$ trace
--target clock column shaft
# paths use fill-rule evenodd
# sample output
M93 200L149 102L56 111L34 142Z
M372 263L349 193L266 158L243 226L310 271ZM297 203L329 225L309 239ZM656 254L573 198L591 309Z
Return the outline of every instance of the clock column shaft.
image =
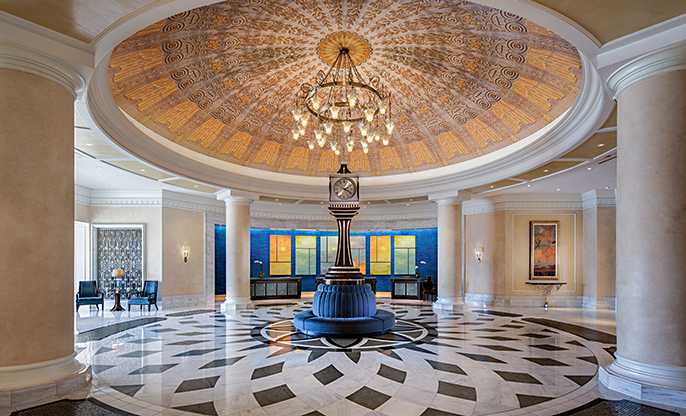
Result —
M350 243L350 230L351 218L337 218L338 230L339 239L338 237L337 255L335 265L338 266L353 266Z

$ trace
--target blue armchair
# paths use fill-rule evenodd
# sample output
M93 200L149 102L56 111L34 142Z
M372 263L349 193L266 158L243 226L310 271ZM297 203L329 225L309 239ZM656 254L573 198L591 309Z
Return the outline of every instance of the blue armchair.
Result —
M78 314L79 307L82 305L96 305L99 311L99 305L103 305L104 310L104 293L98 292L96 285L96 281L79 281L79 290L76 296L76 311Z
M139 292L140 296L135 296L130 298L128 302L128 310L130 311L132 305L140 305L142 310L142 305L148 305L148 311L152 310L150 309L153 304L158 311L157 301L158 281L145 281L143 292Z

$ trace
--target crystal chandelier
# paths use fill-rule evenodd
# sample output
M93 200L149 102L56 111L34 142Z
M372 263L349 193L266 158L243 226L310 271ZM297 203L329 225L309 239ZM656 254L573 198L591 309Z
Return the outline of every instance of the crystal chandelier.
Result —
M367 83L361 76L351 55L351 49L356 48L361 44L366 48L362 53L371 54L370 46L364 39L355 34L343 32L329 36L320 43L320 57L322 47L338 47L338 52L326 73L320 70L315 77L315 86L307 83L301 85L301 91L296 94L295 107L292 112L296 127L292 130L292 139L306 141L308 148L313 150L315 146L330 148L337 156L344 149L350 153L357 149L367 154L371 146L384 146L389 144L394 125L391 110L391 94L381 85L379 76L374 76Z

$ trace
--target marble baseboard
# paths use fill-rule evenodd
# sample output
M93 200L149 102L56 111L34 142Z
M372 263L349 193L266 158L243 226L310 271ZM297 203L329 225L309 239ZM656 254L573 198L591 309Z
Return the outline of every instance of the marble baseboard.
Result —
M622 393L640 400L663 404L682 408L686 408L686 367L662 366L627 359L616 353L616 360L610 364L599 368L599 381L609 389Z
M586 309L605 309L616 310L616 298L612 297L606 298L600 298L590 297L584 296L582 302L582 307Z
M491 306L514 307L544 307L545 297L541 295L534 296L528 295L517 296L509 295L472 294L468 292L465 296L465 303L474 306ZM581 296L551 296L549 303L549 307L582 307L583 300Z
M4 416L9 415L13 412L65 399L84 399L88 397L90 393L92 380L92 370L90 365L82 367L78 372L48 383L41 383L37 385L12 389L0 389L0 416Z
M165 309L178 308L194 307L199 306L203 306L208 304L205 294L199 294L197 295L169 296L162 298L158 304ZM214 301L212 298L212 302L208 303L213 305Z

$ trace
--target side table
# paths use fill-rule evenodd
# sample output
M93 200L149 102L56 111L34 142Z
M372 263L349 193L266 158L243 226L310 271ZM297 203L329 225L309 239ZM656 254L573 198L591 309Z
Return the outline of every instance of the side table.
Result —
M526 281L525 283L533 286L536 291L543 292L545 295L545 299L544 308L546 309L548 308L549 298L551 293L559 291L562 286L566 285L566 282L555 282L533 281Z
M121 302L121 292L117 290L117 291L114 292L114 300L115 302L114 306L111 310L111 311L116 312L125 310L121 305L120 300Z

